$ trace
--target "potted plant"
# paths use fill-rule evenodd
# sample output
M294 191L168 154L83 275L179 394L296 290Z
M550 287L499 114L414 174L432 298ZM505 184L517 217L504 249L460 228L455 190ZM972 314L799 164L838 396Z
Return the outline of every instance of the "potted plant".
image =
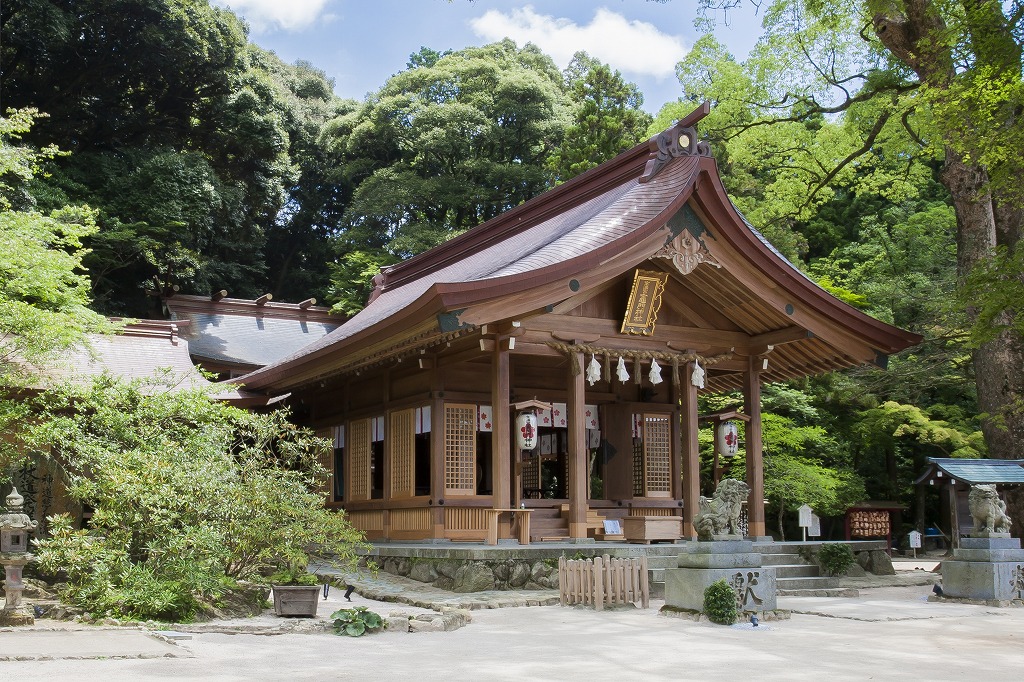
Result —
M320 589L319 580L317 576L308 572L305 565L287 564L269 577L273 592L275 615L282 616L315 617L317 615L318 599Z

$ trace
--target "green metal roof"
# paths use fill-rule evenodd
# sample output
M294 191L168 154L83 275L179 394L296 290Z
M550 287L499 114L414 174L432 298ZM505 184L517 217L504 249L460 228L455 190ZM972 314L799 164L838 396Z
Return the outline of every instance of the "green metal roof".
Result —
M934 478L939 479L946 478L969 484L1024 484L1024 460L978 459L928 458L929 465L925 472L917 479L917 483Z

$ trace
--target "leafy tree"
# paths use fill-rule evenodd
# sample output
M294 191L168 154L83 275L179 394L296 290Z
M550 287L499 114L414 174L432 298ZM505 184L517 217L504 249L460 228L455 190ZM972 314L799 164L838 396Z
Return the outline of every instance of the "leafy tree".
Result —
M327 129L334 160L343 170L344 180L356 189L344 215L338 245L340 255L355 250L378 254L380 262L407 258L442 242L534 196L547 187L546 159L561 141L568 119L560 74L552 61L531 44L521 49L509 40L443 55L422 49L409 60L412 67L393 76L355 111L331 122Z
M1021 157L1018 153L1024 134L1019 118L1024 95L1022 77L1023 5L1016 1L945 2L934 0L841 3L804 0L777 0L767 8L764 25L768 31L745 65L755 88L741 90L739 97L759 104L753 121L738 121L736 129L749 128L760 143L765 141L762 133L781 121L784 138L793 123L810 123L822 115L840 115L848 140L830 157L815 156L813 146L781 158L807 158L797 168L811 177L810 202L848 174L864 175L859 165L866 163L878 189L891 180L897 193L907 187L891 169L894 164L913 172L909 159L919 157L942 160L941 181L948 191L957 217L957 272L961 280L994 257L998 246L1014 253L1022 227ZM1024 388L1024 342L1009 326L972 352L980 408L987 417L982 427L992 456L1016 457L1016 445L1024 436L1024 411L1019 409ZM702 0L706 9L736 4Z
M582 52L577 52L564 72L565 87L573 108L573 121L566 130L562 143L547 161L557 180L567 180L609 159L642 141L652 120L651 116L642 110L643 96L635 85L624 80L619 72Z
M157 383L126 383L103 377L90 384L66 386L43 394L34 406L36 422L24 441L39 452L48 452L65 475L71 498L94 509L89 530L74 530L66 518L51 521L51 537L38 542L39 562L44 571L67 573L68 581L63 597L95 613L136 618L184 619L192 616L202 603L233 588L236 580L258 580L281 567L306 566L308 548L314 547L351 564L361 537L341 515L325 510L320 488L327 474L317 459L326 442L288 423L285 411L257 415L213 400L202 390L179 390Z
M821 515L834 515L843 513L847 507L865 497L864 482L855 472L843 467L829 466L827 460L835 455L836 444L820 426L800 426L792 419L765 412L763 416L765 497L776 511L777 526L781 539L785 539L785 512L795 512L802 504L808 504Z
M239 297L270 292L305 298L326 289L330 231L348 197L332 177L318 138L324 122L344 111L324 74L306 64L285 65L275 56L247 42L244 25L229 11L213 7L205 0L113 0L13 0L0 8L5 101L15 106L36 106L49 114L26 139L29 143L52 140L74 154L49 164L50 177L32 183L29 190L42 210L85 202L97 208L98 231L89 243L93 250L86 260L94 275L96 305L107 313L154 315L141 291L157 275L164 286L173 280L187 291L204 293L225 287Z
M34 176L40 162L57 153L53 146L40 151L26 145L15 144L31 127L35 117L33 111L13 111L0 120L0 215L0 390L4 396L26 384L31 365L41 365L57 353L82 340L86 332L110 328L105 319L88 309L90 288L82 263L86 253L81 241L96 231L95 212L86 207L67 207L44 214L39 212L11 210L11 204L24 196L22 189ZM16 425L24 407L19 401L2 398L0 402L0 423L9 430Z

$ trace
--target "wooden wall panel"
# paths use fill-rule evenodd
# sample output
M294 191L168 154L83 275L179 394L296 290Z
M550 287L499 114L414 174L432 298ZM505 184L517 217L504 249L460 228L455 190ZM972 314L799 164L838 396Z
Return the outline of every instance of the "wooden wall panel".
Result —
M415 474L415 432L414 421L415 411L412 407L406 410L392 411L389 415L389 421L385 444L390 456L391 485L389 494L393 498L406 498L414 496Z
M370 500L371 482L370 468L371 462L371 419L363 419L350 422L347 432L348 438L348 445L346 453L350 468L348 482L351 501Z

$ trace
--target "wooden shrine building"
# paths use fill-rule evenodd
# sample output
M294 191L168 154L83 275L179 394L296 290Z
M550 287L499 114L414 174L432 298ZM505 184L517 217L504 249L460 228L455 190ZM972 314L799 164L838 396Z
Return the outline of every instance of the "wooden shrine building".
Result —
M765 536L759 390L764 381L777 381L869 363L885 366L887 356L920 342L919 337L866 316L828 294L781 256L730 204L707 144L698 142L696 124L709 110L706 104L657 137L437 247L380 273L368 306L337 329L289 357L237 379L247 391L288 397L298 420L334 438L333 481L329 504L344 509L369 538L484 540L491 510L528 509L562 517L565 536L584 539L598 517L679 516L683 537L695 537L692 522L700 495L697 392L743 391L750 536ZM516 403L543 402L534 449L520 449L514 435ZM514 537L506 513L498 536Z

